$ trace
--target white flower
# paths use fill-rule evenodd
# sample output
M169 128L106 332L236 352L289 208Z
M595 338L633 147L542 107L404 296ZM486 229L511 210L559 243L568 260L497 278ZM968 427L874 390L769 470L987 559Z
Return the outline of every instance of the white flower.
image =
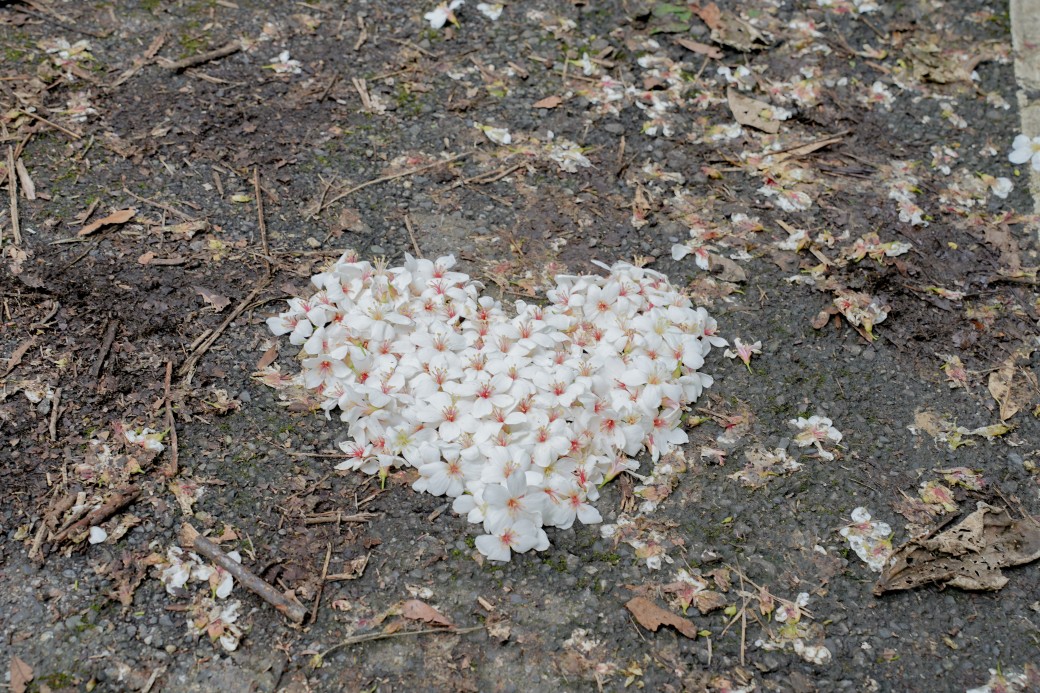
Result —
M1011 180L1005 177L998 177L986 181L989 186L992 194L1001 199L1006 199L1010 193L1015 188Z
M864 507L857 507L851 514L852 524L841 529L839 533L849 541L850 546L865 563L875 572L881 572L892 551L891 535L892 531L891 526L884 522L872 521L870 513Z
M478 10L492 21L497 21L501 14L504 8L504 5L500 3L483 3L483 2L477 5Z
M477 537L475 543L477 549L491 560L508 561L511 556L511 552L523 553L531 549L540 550L545 550L549 544L545 532L531 521L526 519L519 519L515 523L504 525L491 534Z
M563 171L571 173L577 172L577 167L591 167L591 161L583 154L580 146L573 142L562 138L552 142L548 148L547 154L549 158L556 162Z
M284 51L277 56L271 59L271 63L264 67L272 70L277 74L300 74L302 63L296 60L290 58L290 52Z
M843 436L832 424L831 419L815 415L808 418L801 417L789 421L789 425L799 431L793 441L802 448L814 444L820 457L826 460L834 460L834 455L823 448L825 442L839 443Z
M474 126L484 132L488 139L493 142L500 145L509 145L513 140L507 128L498 128L474 122Z
M1012 150L1008 157L1010 162L1018 165L1030 162L1033 169L1040 172L1040 136L1030 138L1023 134L1016 136L1012 144Z
M465 0L451 0L451 2L442 2L429 12L424 15L424 19L430 22L431 29L441 29L449 20L453 23L458 24L454 15L454 10L463 5Z
M155 452L161 452L165 449L164 445L160 442L163 434L155 431L149 428L143 428L138 432L127 429L124 433L126 440L133 445L137 445L147 450Z
M301 373L294 382L315 391L321 407L330 414L337 407L352 439L339 446L348 455L336 468L386 476L395 465L417 468L414 490L453 497L453 510L485 528L477 546L492 559L508 560L512 553L549 546L543 527L602 521L594 506L599 484L639 465L632 458L645 448L655 460L688 440L681 427L682 413L713 380L699 371L711 346L726 346L708 312L694 306L659 273L624 263L604 267L606 276L558 276L544 306L517 301L515 317L508 317L501 303L480 295L480 286L464 274L450 271L455 258L445 257L433 262L407 257L401 268L363 262L350 254L311 279L318 291L308 299L293 299L285 312L268 320L269 329L301 347ZM208 566L195 571L223 594L222 577Z

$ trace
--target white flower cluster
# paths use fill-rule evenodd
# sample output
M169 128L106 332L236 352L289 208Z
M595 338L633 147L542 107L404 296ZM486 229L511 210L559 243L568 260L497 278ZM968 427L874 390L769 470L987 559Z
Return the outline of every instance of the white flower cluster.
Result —
M633 457L646 449L654 459L688 439L680 427L683 408L697 399L713 378L698 371L712 345L726 344L715 335L716 323L702 308L696 308L659 273L621 262L607 268L608 276L559 276L545 306L516 301L516 315L509 318L500 302L480 294L481 285L462 273L451 271L453 256L431 261L407 256L403 267L387 268L385 261L372 264L348 253L329 269L311 278L318 291L308 299L292 299L288 311L268 320L269 329L302 347L302 382L320 393L327 412L338 407L353 440L341 445L350 458L336 467L384 476L401 464L419 469L414 489L455 498L454 509L487 531L475 544L489 559L508 560L512 553L549 547L543 526L569 528L576 519L588 524L602 520L590 503L599 497L597 487L623 471L639 467Z

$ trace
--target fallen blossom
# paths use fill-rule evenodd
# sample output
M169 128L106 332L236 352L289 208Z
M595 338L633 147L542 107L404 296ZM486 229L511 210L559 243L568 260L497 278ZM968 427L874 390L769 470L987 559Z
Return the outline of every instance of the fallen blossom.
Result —
M750 361L753 355L762 353L762 344L760 340L750 344L745 344L739 337L734 339L734 350L727 349L724 353L724 356L730 358L739 358L745 365L750 373L751 372Z
M547 149L547 154L550 159L557 163L563 171L576 174L578 166L587 168L591 166L591 162L582 152L582 148L575 143L564 139L558 139L550 143Z
M124 433L126 440L130 443L156 453L162 452L165 448L161 441L164 434L157 432L150 428L143 428L139 431L135 431L127 429Z
M424 14L424 19L428 21L433 29L442 29L446 23L458 24L457 20L453 12L464 4L464 0L452 0L449 2L442 2L436 6L433 10Z
M884 321L888 315L888 306L881 304L879 300L867 294L840 288L837 292L833 303L851 324L855 326L861 326L870 340L876 339L872 331L873 326Z
M807 419L802 417L788 421L790 426L798 431L793 440L800 447L806 447L810 445L815 445L819 456L823 459L829 461L834 459L834 454L824 449L823 444L826 442L839 443L843 436L832 424L831 418L814 415Z
M934 481L922 482L919 492L919 495L922 501L928 505L946 512L957 512L958 506L953 497L952 491L944 485Z
M509 560L512 554L549 547L543 528L602 521L594 505L600 484L639 466L634 457L646 449L656 461L688 440L681 426L683 412L713 380L698 371L712 345L723 345L715 321L670 285L662 274L626 263L604 266L608 276L558 276L545 306L517 301L515 317L508 317L502 304L479 293L480 285L453 269L453 256L430 260L407 257L402 267L360 262L350 253L311 280L318 291L311 298L290 300L288 311L268 321L270 328L302 347L298 383L311 390L328 417L337 408L351 438L340 446L349 455L337 468L388 477L395 466L415 467L419 473L414 489L454 497L453 510L485 528L476 545L482 554L496 560ZM642 536L635 553L653 567L666 559L662 540Z
M481 130L487 137L491 141L496 144L503 145L509 145L512 141L512 137L508 129L484 125L480 123L474 122L474 127Z
M477 4L477 9L490 20L497 21L503 12L504 6L502 3L482 3Z
M863 561L875 572L881 572L888 558L892 552L891 527L886 523L871 520L871 514L863 507L857 507L852 513L851 518L853 523L841 529L839 533L848 540L850 546Z
M1008 157L1009 161L1014 164L1019 165L1029 162L1034 170L1040 172L1040 136L1030 138L1023 134L1016 136L1012 144L1012 150Z
M208 636L210 640L219 643L224 650L230 652L235 651L243 634L242 628L236 623L240 615L241 603L236 600L230 602L218 603L208 596L197 599L188 609L188 633L193 637L204 635Z
M751 488L758 488L764 485L769 478L798 471L803 465L790 457L782 447L769 451L756 447L745 451L745 456L748 462L744 469L728 476L728 478L740 481L745 486Z
M271 59L271 63L263 67L273 70L277 74L301 74L302 62L290 58L290 52L284 51L277 56Z

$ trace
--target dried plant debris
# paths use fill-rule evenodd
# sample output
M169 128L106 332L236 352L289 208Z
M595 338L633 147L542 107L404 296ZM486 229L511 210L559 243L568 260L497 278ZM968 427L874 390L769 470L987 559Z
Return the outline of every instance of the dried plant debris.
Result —
M1040 557L1040 525L1035 518L1027 516L1017 520L1012 518L1008 510L979 501L976 510L950 529L936 533L940 526L925 536L914 538L894 551L874 589L875 595L936 583L969 590L994 591L1002 588L1009 581L999 569L1033 562Z

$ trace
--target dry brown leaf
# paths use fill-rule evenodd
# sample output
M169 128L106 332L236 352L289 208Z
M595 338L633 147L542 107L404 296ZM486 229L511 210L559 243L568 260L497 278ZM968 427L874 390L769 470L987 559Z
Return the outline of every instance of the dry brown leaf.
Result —
M562 103L562 98L558 96L554 95L552 96L546 97L534 103L532 108L549 109L557 107Z
M18 158L15 163L15 166L18 177L21 190L26 199L31 201L37 199L36 191L36 187L29 174L21 158Z
M208 222L204 220L198 220L159 227L160 232L182 237L186 240L192 239L196 233L207 230L209 226Z
M1019 370L1015 360L1022 354L1016 353L1005 360L998 369L990 374L988 382L988 391L999 406L999 413L1001 421L1006 421L1029 405L1037 388L1037 379L1035 373L1027 369Z
M709 28L715 31L721 27L721 21L722 13L717 4L713 2L694 11Z
M133 208L126 209L114 212L107 216L97 220L79 230L77 236L85 236L95 232L103 226L113 224L121 224L126 222L133 218L136 214L137 210Z
M778 133L780 126L780 122L762 114L768 114L772 112L772 106L768 103L744 96L735 90L729 89L727 93L728 104L737 122L741 124L758 129L771 134Z
M268 349L264 353L256 365L256 370L263 370L272 364L278 356L278 345L274 344Z
M1009 357L998 369L990 374L988 385L989 392L999 406L1000 417L1003 422L1011 417L1020 410L1011 399L1011 390L1016 368L1013 357Z
M9 359L5 370L0 377L5 377L11 373L21 362L25 354L32 346L35 342L35 337L30 337L16 348Z
M34 675L33 670L27 663L15 655L11 660L10 665L10 675L9 690L13 693L24 693L28 685L33 679Z
M713 59L722 59L724 54L721 50L716 47L695 41L682 38L674 38L675 43L695 53L701 54Z
M205 288L196 286L195 291L203 298L206 303L210 304L218 314L222 311L230 304L230 300L222 295Z
M711 254L710 259L712 272L717 275L720 280L732 282L743 282L747 280L747 274L735 261L720 255Z
M693 622L688 619L679 616L657 605L645 597L634 597L626 603L625 607L632 613L638 623L649 630L656 632L661 625L670 625L686 637L694 640L697 636L697 629Z
M402 608L401 615L405 618L412 620L416 620L431 624L450 628L455 626L452 622L438 611L424 602L416 599L404 601Z
M968 590L995 591L1003 587L1009 580L1001 572L1000 568L1025 564L1040 559L1040 525L1032 518L1013 519L1006 508L999 508L980 501L976 510L955 526L939 533L942 524L926 535L912 539L894 551L874 589L874 595L936 583Z

